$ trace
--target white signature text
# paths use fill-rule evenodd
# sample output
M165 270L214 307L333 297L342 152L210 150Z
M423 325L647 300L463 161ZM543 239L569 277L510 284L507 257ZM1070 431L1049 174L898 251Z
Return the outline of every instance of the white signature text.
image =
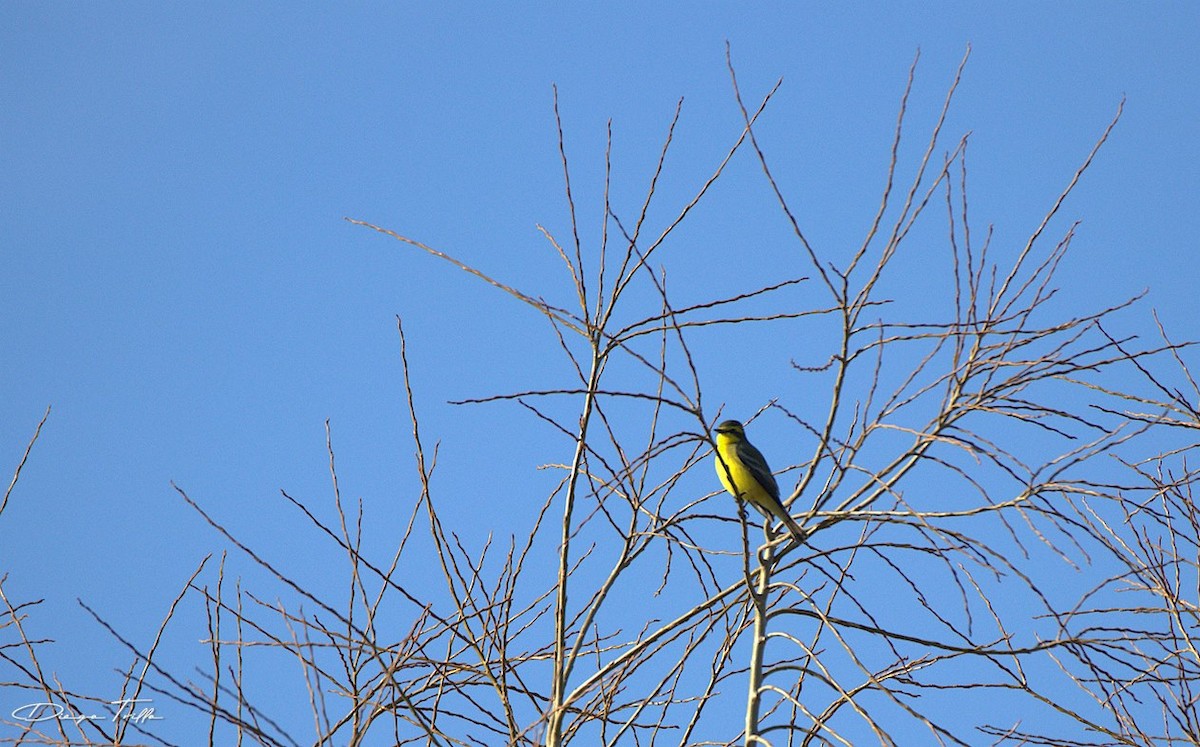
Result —
M108 702L117 708L111 717L94 714L86 714L75 712L60 704L49 702L30 703L17 707L10 714L14 720L30 723L49 721L68 721L78 724L85 721L100 721L111 720L112 722L125 721L137 724L143 724L149 721L162 720L162 716L156 716L154 707L138 705L151 702L150 698L128 698Z

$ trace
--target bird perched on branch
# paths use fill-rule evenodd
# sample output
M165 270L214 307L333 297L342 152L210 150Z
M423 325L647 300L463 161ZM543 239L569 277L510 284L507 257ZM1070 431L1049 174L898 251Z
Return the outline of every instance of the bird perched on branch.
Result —
M782 521L797 542L802 543L806 537L804 531L787 512L780 499L779 487L762 453L747 440L742 423L734 420L726 420L715 428L717 446L714 461L718 476L723 486L731 495L750 504L769 520L773 518Z

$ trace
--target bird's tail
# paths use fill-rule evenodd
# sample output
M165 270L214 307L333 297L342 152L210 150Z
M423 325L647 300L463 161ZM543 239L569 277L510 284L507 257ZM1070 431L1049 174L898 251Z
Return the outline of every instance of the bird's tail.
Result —
M792 517L787 513L786 509L781 509L779 513L779 517L783 522L795 540L799 544L803 544L806 539L806 533Z

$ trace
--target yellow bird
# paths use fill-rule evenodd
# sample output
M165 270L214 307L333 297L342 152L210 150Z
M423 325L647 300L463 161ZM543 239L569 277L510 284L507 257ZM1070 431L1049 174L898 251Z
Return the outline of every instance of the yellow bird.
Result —
M734 497L748 502L768 519L774 518L783 522L798 543L804 543L805 532L787 512L780 499L779 487L762 453L747 440L741 422L727 419L715 428L717 446L714 462L719 479L726 490Z

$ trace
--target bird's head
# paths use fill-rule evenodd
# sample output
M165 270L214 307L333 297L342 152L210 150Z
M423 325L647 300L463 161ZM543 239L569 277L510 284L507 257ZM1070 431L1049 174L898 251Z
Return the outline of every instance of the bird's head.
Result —
M718 436L738 440L744 439L745 437L743 425L739 421L733 420L722 421L715 429L715 432Z

